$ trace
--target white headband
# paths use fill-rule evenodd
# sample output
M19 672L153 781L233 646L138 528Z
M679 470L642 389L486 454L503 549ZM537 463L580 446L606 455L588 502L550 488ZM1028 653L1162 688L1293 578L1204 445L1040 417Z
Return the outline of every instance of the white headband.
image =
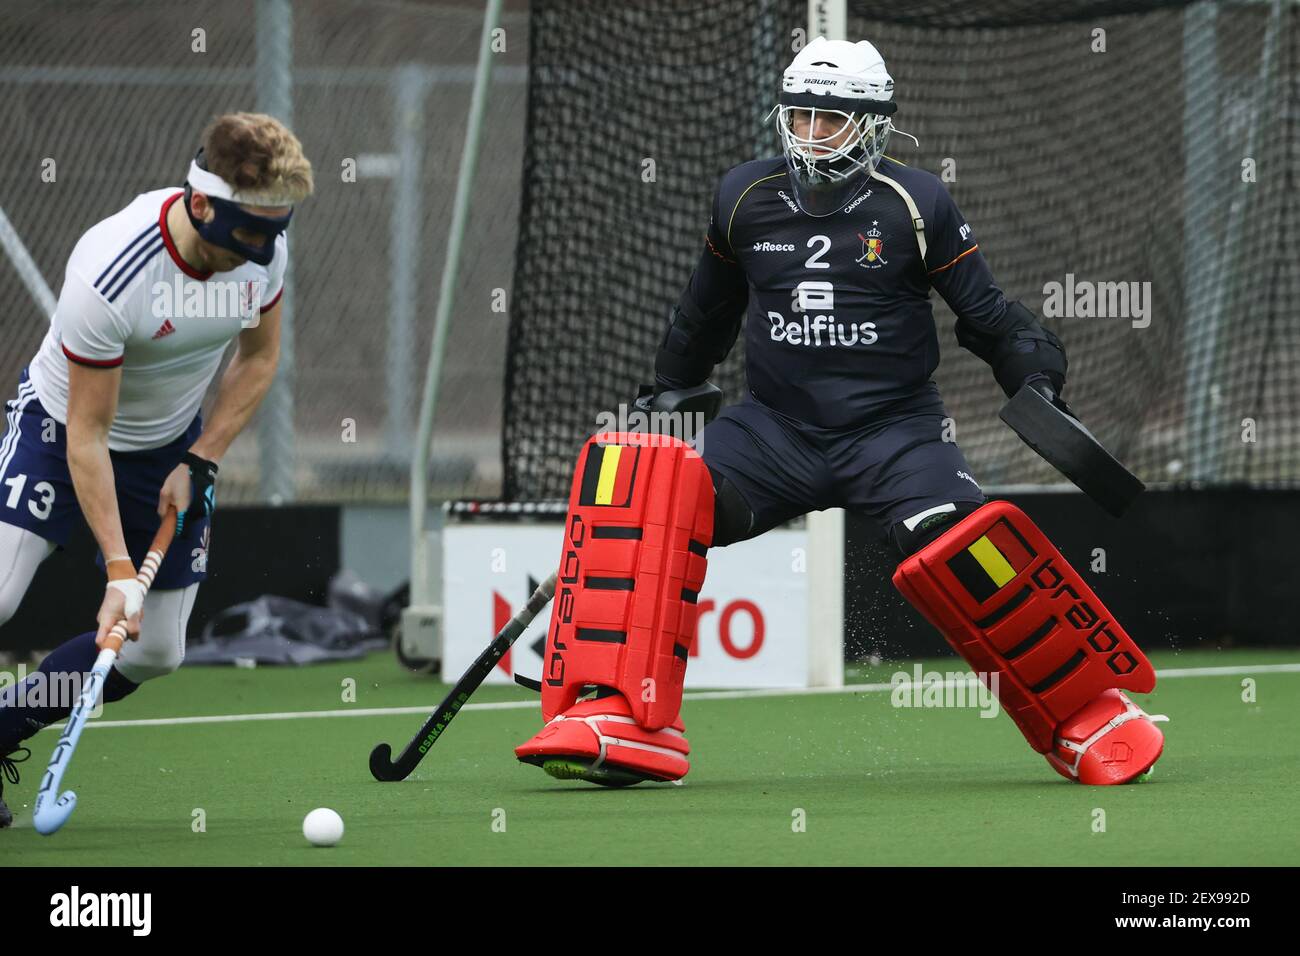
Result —
M293 199L277 195L268 195L263 191L244 192L236 191L229 183L219 176L198 166L196 162L192 161L190 167L187 180L195 189L209 196L247 205L264 206L293 206Z

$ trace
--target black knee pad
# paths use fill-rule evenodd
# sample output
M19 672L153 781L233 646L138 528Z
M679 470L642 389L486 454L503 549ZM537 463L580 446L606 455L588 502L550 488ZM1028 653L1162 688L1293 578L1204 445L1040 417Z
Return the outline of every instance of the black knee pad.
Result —
M754 535L755 515L737 487L728 479L716 472L712 472L715 495L713 546L718 547L741 541Z
M910 529L904 521L897 522L889 528L888 537L905 559L941 536L967 516L982 507L982 502L959 502L953 502L954 509L928 515L915 522Z

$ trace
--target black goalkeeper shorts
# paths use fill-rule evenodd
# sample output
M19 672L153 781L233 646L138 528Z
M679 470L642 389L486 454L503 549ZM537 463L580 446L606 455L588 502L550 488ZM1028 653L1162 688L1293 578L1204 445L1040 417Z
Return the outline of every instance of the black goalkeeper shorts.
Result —
M839 507L869 515L885 533L897 522L948 502L983 503L984 497L955 441L944 440L947 414L934 387L888 407L866 424L844 429L817 428L780 414L751 397L726 408L702 433L696 446L711 471L731 481L754 513L753 536L810 511Z

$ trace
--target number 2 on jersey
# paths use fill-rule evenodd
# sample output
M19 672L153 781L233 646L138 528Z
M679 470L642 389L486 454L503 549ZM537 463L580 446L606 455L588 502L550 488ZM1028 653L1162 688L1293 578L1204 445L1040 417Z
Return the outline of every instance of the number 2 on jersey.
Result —
M811 269L830 269L830 263L820 260L829 250L831 243L829 237L819 234L811 237L806 244L808 248L813 248L815 244L822 247L808 257L805 263L805 267Z

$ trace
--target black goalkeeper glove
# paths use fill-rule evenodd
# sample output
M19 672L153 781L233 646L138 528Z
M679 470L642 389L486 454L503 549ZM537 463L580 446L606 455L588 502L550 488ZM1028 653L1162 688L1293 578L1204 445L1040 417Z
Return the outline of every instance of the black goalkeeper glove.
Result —
M959 320L955 328L958 343L989 364L999 385L1008 397L1014 396L1024 385L1035 382L1050 388L1053 396L1050 400L1059 407L1059 396L1064 387L1068 363L1063 344L1055 334L1041 325L1033 314L1019 302L1011 302L995 334Z

